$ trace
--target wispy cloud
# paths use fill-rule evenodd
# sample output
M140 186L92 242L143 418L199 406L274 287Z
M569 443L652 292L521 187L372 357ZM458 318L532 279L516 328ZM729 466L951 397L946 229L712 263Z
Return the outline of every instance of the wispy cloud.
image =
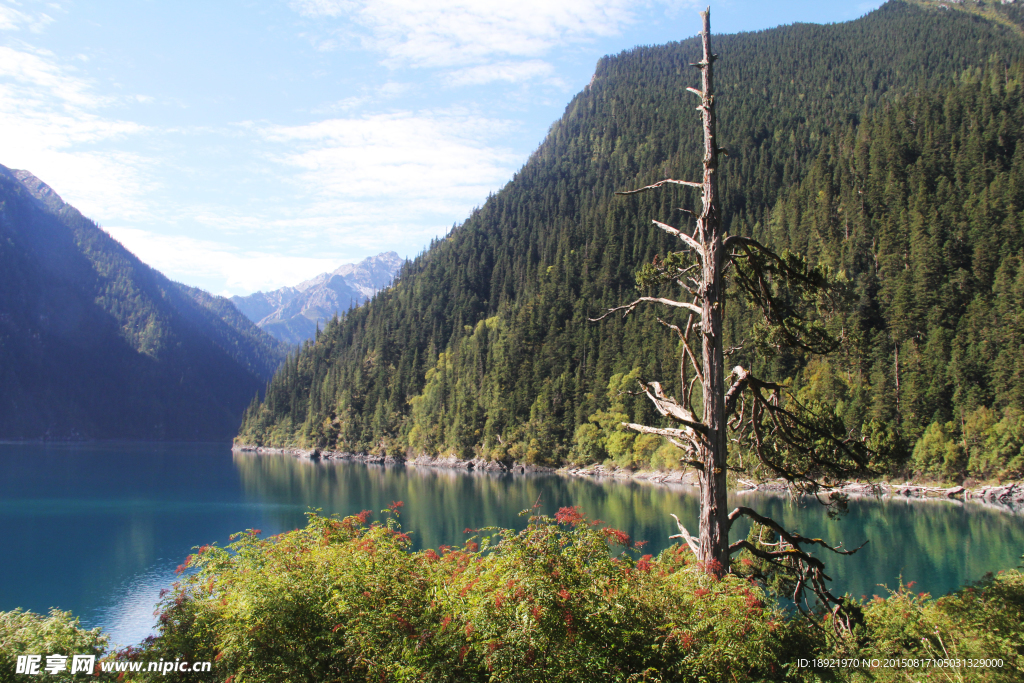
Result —
M503 82L516 83L538 79L543 79L550 83L558 85L564 85L561 80L554 77L555 67L548 62L541 60L528 60L519 62L501 62L451 70L447 75L446 81L449 86L481 85L493 82Z
M119 102L117 98L98 94L90 81L75 74L73 69L61 64L51 52L24 46L20 48L0 45L0 148L3 156L0 162L11 167L26 168L50 184L85 212L94 215L104 215L115 206L120 215L144 212L139 196L150 182L146 177L147 160L136 153L115 150L102 153L90 148L100 143L119 141L147 130L138 123L104 115L104 109Z
M13 31L19 30L27 28L34 33L38 33L45 29L46 26L53 22L53 18L44 12L33 14L29 12L24 12L8 5L0 5L0 30Z
M507 180L522 158L500 145L501 137L515 127L512 122L479 116L467 111L450 110L435 112L403 112L326 120L299 126L267 126L254 128L268 145L267 158L295 172L291 184L304 199L289 220L328 234L336 241L407 240L414 236L419 243L445 230L446 222L464 215Z
M484 2L468 0L294 0L292 7L306 17L319 20L346 19L347 23L334 29L335 39L321 40L321 47L330 48L358 40L364 48L381 54L385 64L392 67L434 68L456 70L455 83L471 85L497 80L518 80L547 75L551 67L540 68L538 59L558 47L616 34L636 20L636 9L655 0L639 4L633 0L522 0L515 2ZM514 67L515 60L534 60ZM485 66L491 69L473 69Z
M227 243L161 234L134 228L116 226L104 228L107 232L143 261L159 270L187 283L209 281L225 283L225 288L215 293L226 296L260 290L270 290L297 283L320 273L334 270L341 263L335 259L294 256L250 250L241 250Z

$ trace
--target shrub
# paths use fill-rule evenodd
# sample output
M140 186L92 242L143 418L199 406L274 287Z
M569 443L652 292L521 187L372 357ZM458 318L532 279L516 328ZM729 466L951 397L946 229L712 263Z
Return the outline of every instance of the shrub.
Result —
M719 581L692 562L692 554L676 546L654 558L628 546L626 534L588 522L576 508L565 508L554 518L533 515L524 531L482 529L462 546L411 552L394 508L384 523L367 524L367 515L335 519L311 513L307 527L266 540L248 530L225 549L205 546L187 560L188 574L161 603L159 636L131 656L148 660L179 657L215 661L214 680L291 681L445 681L714 680L749 681L783 677L797 645L785 616L752 582L730 575Z
M99 628L91 629L82 628L78 619L73 617L70 612L64 612L54 609L46 616L21 610L0 613L0 681L33 680L38 676L19 676L15 675L17 655L36 654L44 656L42 662L45 666L47 655L66 655L69 659L76 654L95 655L98 661L106 652L108 640ZM50 679L54 677L42 674Z
M859 681L972 681L988 683L1015 682L1024 679L1024 574L1016 569L986 576L981 581L934 601L925 593L915 593L910 585L902 585L885 599L878 597L864 603L864 623L847 639L832 644L833 656L889 660L916 659L920 660L1001 661L1001 667L960 666L880 667L873 669L848 669L841 672L840 680Z

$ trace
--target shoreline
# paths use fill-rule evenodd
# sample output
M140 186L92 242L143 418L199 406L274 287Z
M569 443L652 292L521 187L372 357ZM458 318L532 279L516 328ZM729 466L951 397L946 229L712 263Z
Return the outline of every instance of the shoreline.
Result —
M602 478L636 481L662 485L698 486L696 470L633 470L616 466L594 465L583 467L566 466L561 468L491 461L481 459L461 460L453 455L437 457L422 455L414 457L352 453L315 449L265 447L240 444L232 444L232 452L263 454L286 455L315 462L323 460L349 460L368 464L391 465L403 464L409 466L484 472L499 474L529 474L538 473L597 479ZM1024 483L1011 481L1002 485L967 488L961 486L943 487L923 486L908 482L901 484L884 481L879 483L851 482L836 491L857 497L868 496L914 499L943 499L964 502L975 501L1011 510L1016 506L1024 506ZM755 483L747 480L737 479L734 494L757 492L785 493L789 490L785 480L779 479Z

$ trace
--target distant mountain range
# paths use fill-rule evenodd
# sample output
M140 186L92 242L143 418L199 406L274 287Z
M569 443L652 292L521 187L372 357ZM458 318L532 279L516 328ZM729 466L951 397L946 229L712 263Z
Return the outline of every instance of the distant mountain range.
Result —
M329 273L323 273L292 287L284 287L267 293L259 292L246 296L235 296L230 299L239 310L262 329L284 343L297 344L314 338L318 323L322 327L327 320L367 301L377 292L391 284L404 262L396 252L385 252L354 264L346 264Z
M285 356L286 347L250 322L226 299L172 281L137 258L30 172L0 167L0 438L103 438L208 440L232 437L247 404L258 394Z

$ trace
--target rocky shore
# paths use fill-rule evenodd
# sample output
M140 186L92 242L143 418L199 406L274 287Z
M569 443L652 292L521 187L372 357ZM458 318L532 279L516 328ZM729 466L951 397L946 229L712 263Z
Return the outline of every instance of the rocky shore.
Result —
M312 461L331 460L348 460L370 464L403 464L409 466L442 468L484 472L524 474L531 473L550 473L555 472L554 468L510 462L488 461L481 459L462 460L453 455L437 457L421 455L409 459L403 454L378 455L362 453L353 453L312 449L262 447L236 444L231 448L234 452L287 455Z
M232 450L236 452L263 454L282 454L312 461L331 460L348 460L371 464L404 464L408 466L452 469L496 473L524 474L531 473L553 473L565 476L596 478L630 479L658 484L675 484L696 486L698 482L695 470L649 471L601 465L582 467L565 467L560 469L519 463L478 459L462 460L453 455L436 457L421 455L407 458L404 454L374 455L310 449L261 447L235 444ZM966 501L971 500L1007 507L1024 507L1024 484L1018 482L994 486L981 486L973 488L958 486L945 488L916 485L909 482L903 484L883 482L877 484L854 482L843 487L838 491L854 496L899 496L911 498L941 498ZM738 479L739 494L757 491L782 493L789 489L783 479L756 482Z

